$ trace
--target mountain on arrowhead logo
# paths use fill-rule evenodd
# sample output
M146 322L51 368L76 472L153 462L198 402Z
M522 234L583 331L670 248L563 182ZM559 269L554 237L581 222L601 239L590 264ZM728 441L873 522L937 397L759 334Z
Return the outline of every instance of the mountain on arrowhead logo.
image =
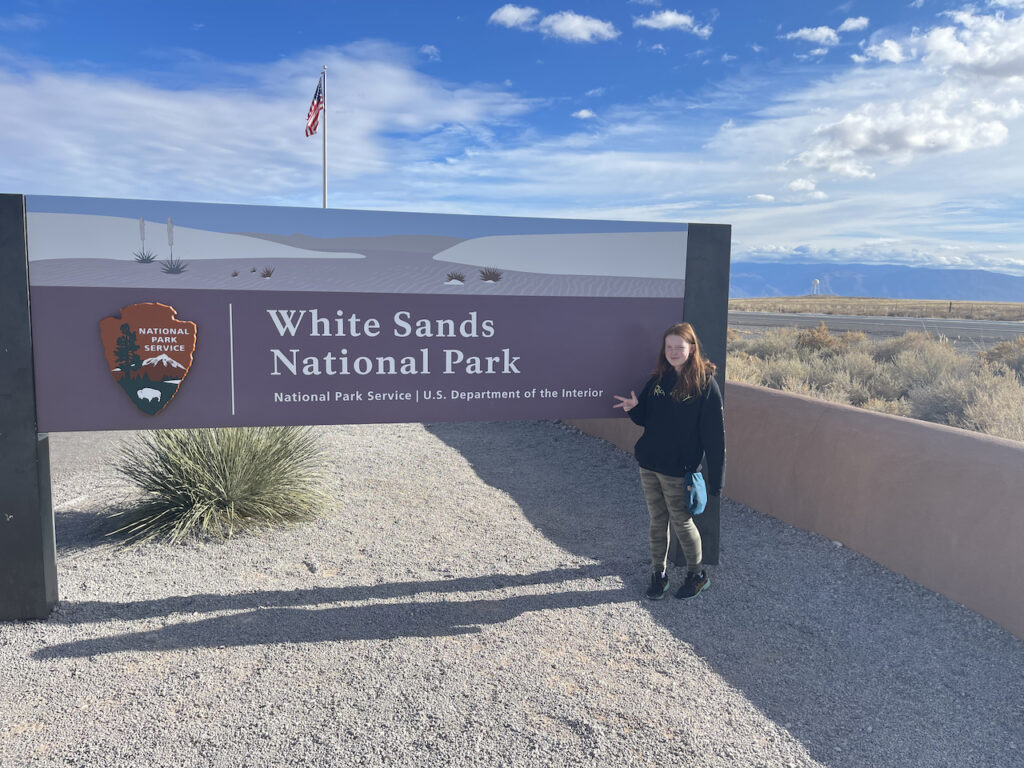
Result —
M142 412L153 415L164 409L177 393L191 366L197 339L195 322L178 320L174 307L158 303L140 303L121 308L119 317L109 316L100 321L100 332L108 367L115 382L120 385L130 399Z

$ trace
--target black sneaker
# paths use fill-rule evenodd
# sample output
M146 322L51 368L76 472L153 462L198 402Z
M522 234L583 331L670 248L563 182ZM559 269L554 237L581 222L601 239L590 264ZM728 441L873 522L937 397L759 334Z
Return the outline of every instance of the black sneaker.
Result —
M646 593L647 598L653 600L661 600L669 587L669 580L666 574L653 573L651 579L651 583Z
M695 597L709 586L710 579L704 570L696 573L689 571L683 584L675 594L675 598L680 599L687 599Z

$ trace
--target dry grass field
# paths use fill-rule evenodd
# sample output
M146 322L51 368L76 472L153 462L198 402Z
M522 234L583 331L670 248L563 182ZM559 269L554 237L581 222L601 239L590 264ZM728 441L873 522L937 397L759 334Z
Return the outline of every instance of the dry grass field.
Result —
M745 335L729 331L727 373L730 380L799 393L822 399L971 430L1024 442L1024 336L998 344L986 351L970 355L958 353L949 341L918 332L875 341L858 332L832 335L822 322L817 328L804 330L785 328L771 330L762 335Z
M747 299L733 299L729 301L729 310L790 313L810 313L840 315L971 319L987 320L1024 321L1024 303L915 300L844 297L822 295L808 296Z

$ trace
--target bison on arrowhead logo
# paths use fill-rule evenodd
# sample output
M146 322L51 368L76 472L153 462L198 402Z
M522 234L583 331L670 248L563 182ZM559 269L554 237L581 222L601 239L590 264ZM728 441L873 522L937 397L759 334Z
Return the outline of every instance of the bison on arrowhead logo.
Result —
M139 303L121 309L120 318L111 316L100 321L100 331L108 367L114 379L138 408L145 413L154 415L166 407L178 391L191 366L197 338L196 333L197 327L194 322L178 320L176 310L172 307L157 303Z

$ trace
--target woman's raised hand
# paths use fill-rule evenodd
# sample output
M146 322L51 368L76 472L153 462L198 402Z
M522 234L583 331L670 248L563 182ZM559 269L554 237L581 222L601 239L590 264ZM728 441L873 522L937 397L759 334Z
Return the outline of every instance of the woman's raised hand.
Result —
M621 408L626 412L628 412L638 404L638 400L635 391L631 391L631 396L627 398L622 396L614 395L613 397L620 402L613 405L613 408Z

